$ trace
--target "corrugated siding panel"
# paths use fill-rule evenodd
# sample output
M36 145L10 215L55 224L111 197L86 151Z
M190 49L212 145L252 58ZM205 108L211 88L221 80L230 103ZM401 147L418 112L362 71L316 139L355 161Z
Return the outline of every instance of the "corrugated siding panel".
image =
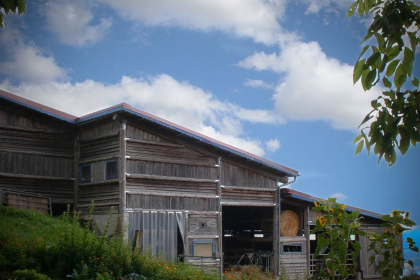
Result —
M140 230L143 231L143 235L142 250L151 250L152 255L162 255L168 262L176 261L177 257L177 226L176 213L174 212L140 211L142 212L137 212L129 213L129 238L133 240L136 230Z

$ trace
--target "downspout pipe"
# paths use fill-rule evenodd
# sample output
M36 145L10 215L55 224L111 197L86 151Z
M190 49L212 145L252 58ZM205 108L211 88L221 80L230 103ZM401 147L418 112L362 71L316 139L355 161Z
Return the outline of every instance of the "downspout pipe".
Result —
M281 217L280 219L281 213L281 190L282 188L286 188L289 185L293 184L296 180L296 176L294 176L292 181L282 184L278 181L276 182L279 189L278 190L278 199L277 203L278 207L278 235L279 233L278 240L278 276L277 274L278 278L280 276L281 268L281 257L280 259L281 251L281 244L280 240L281 226Z

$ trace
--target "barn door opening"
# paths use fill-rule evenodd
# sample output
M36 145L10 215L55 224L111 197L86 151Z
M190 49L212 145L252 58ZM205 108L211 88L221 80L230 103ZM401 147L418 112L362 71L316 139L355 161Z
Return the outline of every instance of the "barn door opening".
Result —
M223 236L224 270L235 265L245 265L254 264L269 269L273 253L273 207L229 206L223 206L223 224L222 222Z

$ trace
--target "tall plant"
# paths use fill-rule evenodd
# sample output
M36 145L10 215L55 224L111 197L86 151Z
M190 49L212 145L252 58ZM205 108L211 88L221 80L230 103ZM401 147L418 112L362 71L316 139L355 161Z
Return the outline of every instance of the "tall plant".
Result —
M385 228L384 232L381 234L374 232L369 235L370 244L369 249L375 253L370 259L371 264L375 263L376 269L382 276L383 280L394 279L399 279L401 271L402 265L406 262L413 267L413 262L410 260L406 261L403 256L403 253L399 242L402 240L402 233L407 230L410 230L412 226L416 226L416 223L409 219L409 212L395 210L389 215L385 215L380 218L384 221L383 225ZM408 249L418 252L419 250L412 238L408 237L404 240L408 245Z
M319 202L315 202L314 210L323 213L317 219L316 226L311 233L317 234L317 245L315 253L315 257L322 256L326 264L326 268L320 272L321 276L334 279L338 274L343 278L347 278L351 275L354 275L357 263L352 266L348 266L349 257L355 261L361 249L360 243L356 240L352 240L352 236L363 235L366 233L360 230L360 213L356 211L348 213L344 204L337 203L335 198L328 198L328 200L322 200Z

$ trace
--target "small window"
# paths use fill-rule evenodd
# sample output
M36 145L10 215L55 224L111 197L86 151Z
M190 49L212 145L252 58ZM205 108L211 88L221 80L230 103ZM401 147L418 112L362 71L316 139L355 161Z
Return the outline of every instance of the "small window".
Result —
M85 165L81 165L80 168L80 182L82 183L86 183L91 182L91 164L87 164Z
M106 179L110 179L117 178L118 176L118 162L117 160L113 160L111 161L107 161L106 164Z
M303 244L301 243L295 243L293 244L285 244L282 246L283 252L283 253L287 254L288 253L304 253L303 248Z
M193 241L192 255L198 257L213 257L214 255L214 245L213 241L209 240L201 240L199 241Z

